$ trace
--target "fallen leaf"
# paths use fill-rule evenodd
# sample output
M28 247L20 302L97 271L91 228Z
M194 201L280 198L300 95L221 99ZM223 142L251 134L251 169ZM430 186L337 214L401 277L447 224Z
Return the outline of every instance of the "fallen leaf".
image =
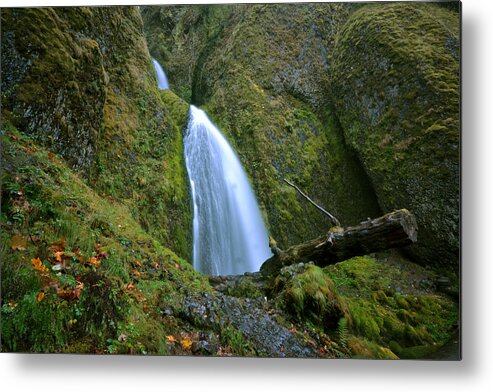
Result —
M34 268L39 271L43 273L48 271L48 269L42 262L39 258L35 258L37 259L32 259L31 262Z
M171 343L175 343L176 341L175 337L171 335L167 335L169 336L166 336L167 340Z
M12 250L16 250L21 251L25 250L27 245L27 241L26 237L19 235L15 235L12 237L11 246Z
M37 302L41 302L45 296L45 293L44 292L40 292L37 296Z
M76 300L80 299L80 290L74 289L76 290L66 290L60 289L58 290L57 291L57 295L62 298L68 301Z
M141 267L142 266L142 262L138 260L136 260L132 263L137 267Z
M128 291L129 290L133 290L135 287L133 283L129 283L127 286Z
M134 275L138 277L139 276L142 274L138 271L136 270L134 270L132 271Z
M54 253L56 252L65 251L65 246L66 246L63 238L61 239L51 244L51 245L48 249Z
M90 258L88 262L91 265L95 266L96 268L100 268L99 267L101 263L101 261L97 258L93 256L93 257Z
M140 301L144 301L145 299L144 295L143 295L140 293L136 291L135 293L135 297Z
M62 262L62 256L63 256L65 252L63 251L56 251L58 252L54 252L54 255L57 261L60 263Z
M188 350L191 349L192 345L192 341L190 339L186 337L180 341L181 346L184 350Z
M152 265L156 268L158 268L159 264L158 263L154 261L153 263L152 261Z

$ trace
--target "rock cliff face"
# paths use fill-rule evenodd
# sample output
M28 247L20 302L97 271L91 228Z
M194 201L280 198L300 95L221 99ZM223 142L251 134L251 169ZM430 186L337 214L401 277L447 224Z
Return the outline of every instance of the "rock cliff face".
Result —
M326 230L330 222L282 181L287 177L346 224L353 224L369 216L378 216L380 212L370 184L354 155L346 148L341 128L331 109L329 80L332 54L338 31L348 18L350 7L339 4L321 4L316 5L269 5L204 7L144 7L143 12L148 40L161 38L160 45L153 44L150 49L156 57L160 56L170 75L171 84L178 91L190 91L189 96L194 103L203 106L214 121L226 135L237 152L250 177L262 208L271 233L281 247L307 240ZM177 71L184 62L188 63L186 76Z
M145 30L153 52L170 71L171 84L184 98L204 107L234 145L251 178L272 234L282 247L310 238L326 229L328 221L283 183L282 178L289 178L339 218L345 224L354 224L360 220L399 208L408 208L417 214L419 229L419 245L410 250L418 262L458 268L459 216L459 31L457 7L435 5L401 4L348 5L342 4L318 4L314 5L271 5L203 7L144 7Z
M357 152L364 168L370 177L381 208L386 211L405 206L415 213L419 228L418 243L411 252L422 262L457 269L459 260L460 145L459 116L459 20L456 12L431 4L381 4L365 6L353 14L341 32L334 54L332 85L337 113L343 127L346 142Z
M176 124L169 110L178 99L169 94L164 97L165 105L157 90L155 78L143 32L142 18L137 7L86 8L67 8L7 9L2 11L2 100L3 118L61 156L101 194L125 201L142 226L158 239L184 257L189 258L191 251L191 212L187 178L182 155L182 124Z

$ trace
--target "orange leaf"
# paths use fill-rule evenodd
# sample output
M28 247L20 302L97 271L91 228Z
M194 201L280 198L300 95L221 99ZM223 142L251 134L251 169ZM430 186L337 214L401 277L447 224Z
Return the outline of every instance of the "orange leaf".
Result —
M176 340L174 336L170 335L168 335L167 337L166 335L167 340L171 343L177 342L176 341Z
M139 271L135 270L133 270L133 274L136 276L140 276L141 275Z
M35 258L37 259L32 259L31 262L34 268L39 271L44 273L48 271L48 269L42 262L39 258Z
M62 256L63 256L65 252L63 251L57 251L59 252L54 252L55 257L58 262L61 263L62 261Z
M18 235L14 235L12 238L11 242L11 246L12 250L17 250L22 251L26 249L27 244L27 240L24 236Z
M156 268L160 265L158 263L154 261L153 263L152 261L152 265Z
M41 302L45 296L45 293L44 292L40 292L37 296L37 302Z
M141 261L137 260L135 261L134 262L134 263L137 267L141 267L142 265Z
M95 266L96 268L100 268L99 267L101 263L101 261L95 257L91 257L88 262L91 265Z
M190 339L186 338L183 338L180 343L182 348L185 350L187 350L191 349L192 345L192 341Z
M128 291L129 290L133 290L135 287L133 283L129 283L127 286Z

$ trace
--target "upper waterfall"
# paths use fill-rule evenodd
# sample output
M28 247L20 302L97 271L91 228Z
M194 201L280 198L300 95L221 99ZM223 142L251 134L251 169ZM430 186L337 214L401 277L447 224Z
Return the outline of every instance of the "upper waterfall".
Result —
M165 73L158 61L153 58L152 57L152 61L156 72L158 84L158 89L163 90L169 89L169 86L167 78Z
M255 196L239 160L225 138L203 111L191 105L189 120L184 142L185 148L185 159L191 186L194 207L193 230L193 250L194 266L198 271L212 275L241 274L248 271L258 271L262 263L272 255L268 243L268 235Z

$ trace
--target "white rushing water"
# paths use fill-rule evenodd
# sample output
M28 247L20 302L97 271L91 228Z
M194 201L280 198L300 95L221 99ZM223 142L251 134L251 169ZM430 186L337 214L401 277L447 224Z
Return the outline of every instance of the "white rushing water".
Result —
M152 61L156 72L158 84L158 89L163 90L169 89L169 86L167 78L165 73L163 69L159 63L153 58L152 57Z
M272 255L268 243L268 234L252 189L239 160L225 138L203 111L191 105L189 122L184 142L185 148L185 159L191 186L194 207L193 230L193 253L195 269L205 274L218 275L241 274L245 272L258 271L262 263Z

